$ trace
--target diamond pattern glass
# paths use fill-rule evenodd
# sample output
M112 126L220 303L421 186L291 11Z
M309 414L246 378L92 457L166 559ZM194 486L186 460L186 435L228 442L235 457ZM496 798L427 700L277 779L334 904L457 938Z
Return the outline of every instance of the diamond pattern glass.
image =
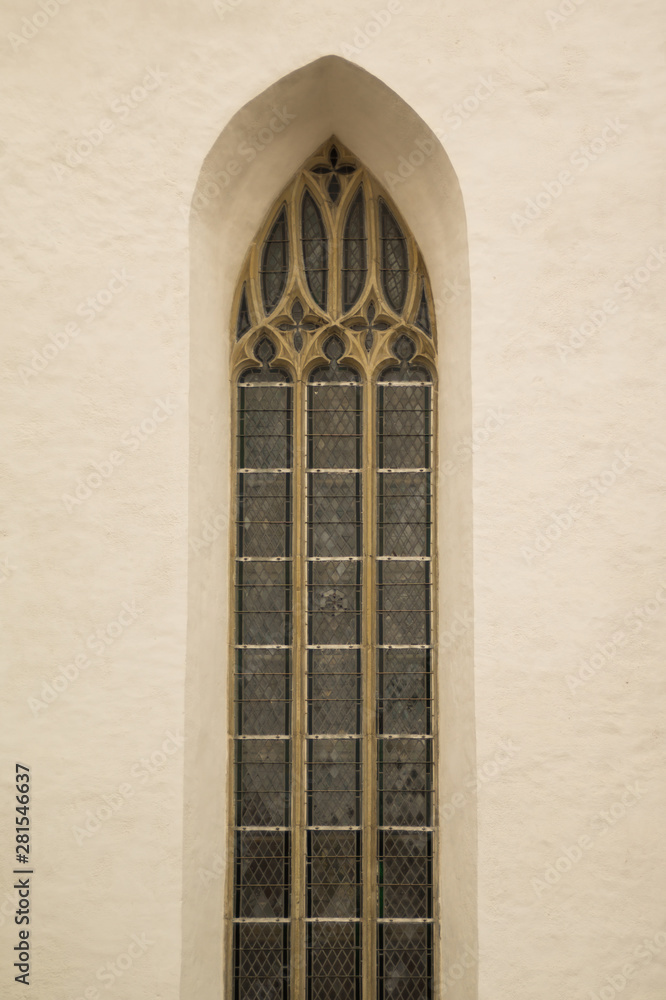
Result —
M308 762L307 766L308 782L308 826L357 826L360 822L361 768L360 739L325 739L308 739Z
M379 466L385 468L427 468L430 464L430 409L427 389L417 386L383 386L379 388L380 404L378 415L378 458Z
M291 747L289 739L291 703L291 657L290 642L291 597L292 473L264 471L292 466L292 389L275 384L289 376L269 366L276 353L273 343L264 336L254 350L262 368L248 370L241 377L238 394L237 468L242 469L237 479L235 739L234 948L234 1000L288 1000L291 932L286 920L290 917L291 852L290 827Z
M283 832L263 831L244 831L237 833L236 862L236 887L235 916L256 918L288 917L289 855L288 834Z
M353 735L360 734L361 719L362 663L360 650L327 649L323 650L310 650L308 654L308 730L309 734L332 735Z
M429 473L396 473L387 474L380 473L378 477L378 554L382 556L430 556L431 541L430 522L430 494L431 486Z
M316 557L344 557L360 554L362 541L361 479L360 474L309 473L308 478L308 553Z
M250 386L239 388L238 447L238 457L241 468L262 469L288 468L291 464L292 412L292 388L268 385Z
M283 991L283 976L289 974L290 936L290 928L288 923L256 923L248 922L234 925L234 1000L285 1000L286 995ZM288 990L288 977L284 985Z
M408 267L408 256L406 239L396 219L384 201L380 199L381 262L382 285L387 299L392 308L398 313L402 312L407 294L409 270Z
M379 878L378 917L391 919L432 918L432 833L428 831L380 831L378 835L378 858Z
M307 906L309 917L325 918L360 917L361 861L361 831L312 830L307 833Z
M307 924L307 963L308 983L307 1000L361 1000L361 926L359 922L337 923L323 921Z
M236 679L236 689L237 735L286 735L289 731L289 720L291 685L290 666L290 651L283 649L237 650L238 660Z
M429 734L431 730L431 650L411 649L388 649L378 648L377 653L377 732L393 735L414 734Z
M379 739L378 744L378 785L380 805L379 820L381 826L418 827L431 826L433 785L432 764L432 739Z
M432 923L414 923L384 924L380 922L378 929L378 978L379 996L384 1000L431 1000L432 990L433 957L432 952Z
M367 248L364 193L361 186L349 209L343 236L342 291L342 304L343 312L349 311L358 300L365 285L367 273Z
M238 475L237 557L286 557L290 555L292 519L291 504L291 475L254 472Z
M327 298L328 270L328 241L322 215L310 192L306 191L303 198L301 215L303 255L305 272L307 283L315 301L319 307L326 310Z
M340 645L355 644L361 642L360 629L362 563L358 561L309 562L308 567L308 643L314 645Z
M361 425L362 417L360 385L310 385L308 392L308 463L310 468L330 469L337 468L361 468Z
M266 240L262 251L261 266L261 286L265 314L270 315L278 304L284 292L286 286L289 268L289 240L286 208L283 206Z
M236 773L237 827L280 827L289 825L289 791L290 785L289 762L289 740L238 740L236 742Z

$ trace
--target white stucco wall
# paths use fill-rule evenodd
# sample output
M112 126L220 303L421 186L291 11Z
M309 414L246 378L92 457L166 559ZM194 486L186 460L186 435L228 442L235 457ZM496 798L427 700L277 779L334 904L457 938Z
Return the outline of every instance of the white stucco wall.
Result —
M0 873L0 996L24 996L25 987L13 982L13 773L16 760L29 765L33 776L32 996L40 1000L180 998L215 996L208 968L216 921L200 918L203 979L193 992L191 970L196 913L191 860L209 849L196 830L203 796L196 762L208 767L227 720L216 719L192 649L225 658L218 632L200 625L220 607L220 573L192 594L192 505L216 518L220 492L207 460L229 463L222 367L202 381L202 397L190 400L190 378L226 356L190 355L193 308L224 336L226 317L207 314L206 298L217 276L226 295L235 277L219 269L202 230L190 229L190 202L205 159L238 111L284 77L320 57L337 54L370 72L411 107L380 155L370 130L364 151L413 227L433 276L438 231L421 220L422 171L395 181L414 147L397 142L419 118L440 136L465 200L470 268L473 465L464 430L446 439L442 473L459 525L471 516L461 499L473 470L474 590L450 605L450 661L461 664L475 645L477 779L453 755L460 796L441 815L452 845L478 812L478 963L476 934L449 939L442 993L460 1000L481 1000L662 999L666 985L663 738L666 581L660 530L664 514L663 345L659 309L664 293L664 12L657 0L635 5L563 2L496 4L393 3L310 2L155 3L8 0L0 12L2 56L3 305L1 593L3 611L1 812L6 819ZM277 191L310 149L287 151L285 130L251 158L240 147L225 196L241 197L273 156ZM222 823L221 789L211 784L204 826ZM243 142L259 146L271 109L247 125ZM453 276L449 304L453 324L468 295ZM450 702L469 718L469 689L451 685ZM180 742L195 718L207 719L191 750ZM241 258L256 223L237 221Z

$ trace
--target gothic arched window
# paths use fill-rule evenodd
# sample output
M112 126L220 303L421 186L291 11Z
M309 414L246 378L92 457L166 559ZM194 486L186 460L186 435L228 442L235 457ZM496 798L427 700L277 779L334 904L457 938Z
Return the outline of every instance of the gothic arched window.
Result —
M418 248L382 187L337 140L331 139L305 164L281 195L247 254L235 299L232 371L236 383L235 568L234 678L233 912L229 914L230 995L236 1000L419 1000L432 997L437 937L435 823L434 594L435 319L427 273Z

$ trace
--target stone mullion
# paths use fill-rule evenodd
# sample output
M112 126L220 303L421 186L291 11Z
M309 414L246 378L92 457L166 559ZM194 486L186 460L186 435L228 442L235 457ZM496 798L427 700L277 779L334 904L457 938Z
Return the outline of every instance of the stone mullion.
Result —
M305 409L305 386L300 378L295 381L294 391L293 530L293 580L292 687L291 842L291 999L296 1000L305 996L306 983L305 902L305 859L306 855L305 832L306 783L305 778L306 692L306 641L307 613L305 531L306 518L305 473L306 460Z
M375 1000L376 992L377 839L376 694L375 660L376 637L376 613L375 556L376 552L375 511L376 489L374 470L376 461L374 384L367 377L364 381L363 433L363 636L363 734L362 805L363 825L362 910L363 1000Z

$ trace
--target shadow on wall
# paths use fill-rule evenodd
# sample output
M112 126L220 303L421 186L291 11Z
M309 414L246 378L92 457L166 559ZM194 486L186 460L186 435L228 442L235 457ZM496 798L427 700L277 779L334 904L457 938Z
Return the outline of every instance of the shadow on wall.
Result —
M456 442L471 432L469 267L464 209L457 177L437 137L413 109L377 78L340 57L326 56L290 74L246 104L228 123L206 158L195 188L190 214L191 262L189 612L186 706L182 998L222 1000L224 969L226 852L230 818L228 774L229 736L229 505L231 456L229 363L233 340L231 317L233 295L247 249L276 197L308 156L334 133L390 191L421 249L431 280L439 334L440 407L440 466ZM440 748L439 801L448 802L475 766L472 632L469 628L439 652L438 677ZM472 800L467 808L440 817L440 892L443 970L466 948L476 949L476 808ZM471 466L470 462L455 476L441 476L438 487L439 628L459 615L472 616L472 553ZM473 1000L476 993L476 967L446 991L455 1000Z

